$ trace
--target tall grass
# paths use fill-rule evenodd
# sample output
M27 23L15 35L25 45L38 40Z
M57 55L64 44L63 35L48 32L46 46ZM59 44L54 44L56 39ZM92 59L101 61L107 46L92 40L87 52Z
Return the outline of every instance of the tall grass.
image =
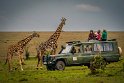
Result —
M123 68L122 63L124 63L124 60L118 61L120 62L115 62L108 65L106 67L104 70L104 72L100 72L95 74L91 74L90 68L89 70L86 66L74 66L66 67L64 71L57 71L59 70L51 71L47 71L46 67L44 66L43 65L43 70L37 70L35 69L37 61L36 62L36 58L33 57L28 60L25 61L26 65L24 65L24 71L21 71L19 67L18 69L12 72L8 72L7 65L2 65L3 62L0 63L0 69L1 67L0 74L0 83L20 83L18 82L25 83L69 83L67 82L76 83L107 83L123 83L124 81L123 76L124 78L124 71L122 71Z

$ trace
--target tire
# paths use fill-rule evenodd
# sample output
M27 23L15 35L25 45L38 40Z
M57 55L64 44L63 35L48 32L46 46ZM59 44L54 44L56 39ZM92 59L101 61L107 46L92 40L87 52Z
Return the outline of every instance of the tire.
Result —
M118 51L120 56L122 56L122 51L121 47L118 47Z
M56 69L52 66L48 66L48 64L46 67L48 71L54 71Z
M65 63L62 61L57 61L56 65L56 69L61 71L65 69Z

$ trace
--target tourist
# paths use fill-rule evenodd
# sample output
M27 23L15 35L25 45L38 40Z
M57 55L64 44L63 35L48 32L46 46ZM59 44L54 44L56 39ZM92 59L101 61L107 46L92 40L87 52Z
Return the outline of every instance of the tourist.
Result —
M88 38L88 42L90 40L94 40L95 39L95 35L93 31L94 30L90 30L89 37Z
M107 31L105 30L103 30L102 35L102 41L106 41L107 39Z
M95 34L96 40L99 40L100 42L101 38L101 31L99 29Z

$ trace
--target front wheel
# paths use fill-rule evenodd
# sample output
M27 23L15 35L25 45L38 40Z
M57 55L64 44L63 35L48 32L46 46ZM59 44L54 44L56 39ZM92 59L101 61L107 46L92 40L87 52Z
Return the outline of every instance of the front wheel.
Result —
M48 71L54 71L55 70L54 66L49 66L47 65L46 67Z
M57 61L56 65L56 69L59 70L64 70L65 68L65 63L62 61Z

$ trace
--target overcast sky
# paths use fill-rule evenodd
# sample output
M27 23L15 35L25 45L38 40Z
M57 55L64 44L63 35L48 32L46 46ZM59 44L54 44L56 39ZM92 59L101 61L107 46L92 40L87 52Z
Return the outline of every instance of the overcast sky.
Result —
M102 29L106 29L109 31L124 31L124 0L0 0L0 31L55 31L61 21L61 17L65 17L67 19L66 24L63 28L64 31L86 31L91 29L95 30Z

